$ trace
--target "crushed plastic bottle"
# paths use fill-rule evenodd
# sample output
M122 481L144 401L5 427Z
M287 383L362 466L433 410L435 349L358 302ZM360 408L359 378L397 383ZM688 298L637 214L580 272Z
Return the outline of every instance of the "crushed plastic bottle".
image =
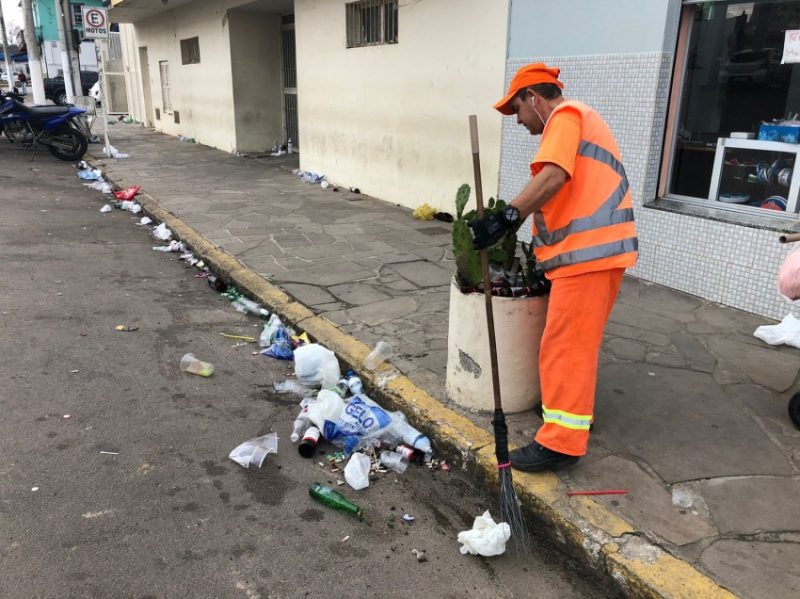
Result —
M242 313L251 313L257 316L269 317L269 311L261 307L260 304L243 296L240 296L232 302L232 306L238 311Z

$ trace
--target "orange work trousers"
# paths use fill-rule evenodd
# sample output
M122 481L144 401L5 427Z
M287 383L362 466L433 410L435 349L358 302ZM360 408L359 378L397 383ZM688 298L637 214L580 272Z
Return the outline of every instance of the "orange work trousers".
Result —
M621 284L624 269L612 269L553 279L550 293L546 323L540 347L539 364L544 423L534 438L539 444L560 453L576 456L585 455L593 416L598 358L604 329Z

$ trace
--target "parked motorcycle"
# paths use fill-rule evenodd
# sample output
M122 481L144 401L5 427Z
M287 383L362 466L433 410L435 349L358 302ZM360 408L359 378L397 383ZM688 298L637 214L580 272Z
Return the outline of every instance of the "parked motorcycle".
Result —
M88 141L85 135L78 130L74 120L87 111L73 106L27 106L22 103L22 96L13 92L0 92L0 129L12 143L17 142L27 146L43 145L47 147L51 154L62 160L73 161L81 159L87 150Z

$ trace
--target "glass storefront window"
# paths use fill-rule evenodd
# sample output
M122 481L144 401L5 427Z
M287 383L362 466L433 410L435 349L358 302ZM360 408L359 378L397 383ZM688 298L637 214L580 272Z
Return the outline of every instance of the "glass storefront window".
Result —
M798 212L797 186L792 184L799 144L757 139L762 122L790 118L800 112L800 64L781 64L786 30L800 30L800 0L757 0L752 2L701 2L687 5L683 17L690 19L688 34L676 64L680 63L680 102L675 115L671 165L667 181L667 192L671 196L716 202L716 206L732 206L759 211Z

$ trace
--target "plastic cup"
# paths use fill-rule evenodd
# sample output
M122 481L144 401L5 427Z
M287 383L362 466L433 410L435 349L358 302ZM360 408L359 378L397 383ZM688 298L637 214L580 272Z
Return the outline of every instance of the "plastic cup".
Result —
M210 377L214 371L214 366L212 363L199 360L191 353L187 353L181 358L180 367L182 371L187 372L205 377Z
M367 357L364 362L364 365L367 370L374 370L393 355L393 349L389 344L383 341L378 341L372 351Z
M404 460L402 455L398 453L390 451L382 451L380 455L380 462L388 468L399 474L403 474L408 466L408 462Z

